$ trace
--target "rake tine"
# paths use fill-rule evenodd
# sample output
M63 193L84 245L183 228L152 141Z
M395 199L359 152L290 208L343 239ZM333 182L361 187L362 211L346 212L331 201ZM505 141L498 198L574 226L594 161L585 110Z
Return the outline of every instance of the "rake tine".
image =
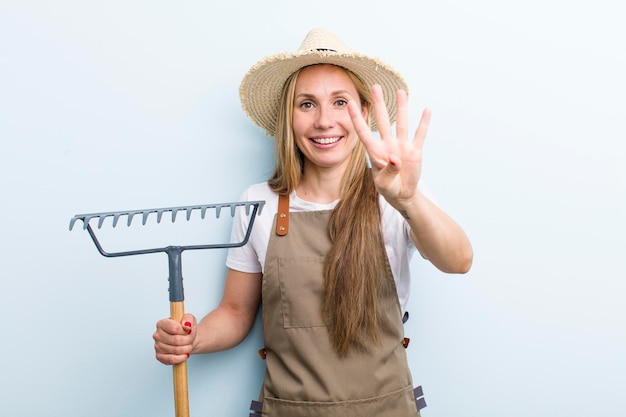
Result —
M204 219L206 214L207 208L209 207L205 206L201 206L201 219Z
M113 217L112 227L114 228L116 227L119 220L120 215L119 214L115 214Z
M84 221L84 227L82 228L86 229L87 227L87 226L92 218L94 218L94 216L86 216L83 221Z
M192 208L187 208L186 213L186 217L187 221L189 221L193 210L194 210L194 207L190 207Z
M158 210L157 213L157 223L159 223L160 224L164 210Z
M154 211L145 211L142 216L142 225L145 225L147 221L149 214L153 212Z
M98 229L102 229L101 228L107 216L100 216L98 220Z
M127 212L128 216L127 226L130 226L132 222L133 218L136 213L137 212L129 212L128 214Z
M172 223L175 222L176 217L179 210L179 209L174 208L176 209L172 209Z
M87 229L87 220L85 216L80 217L78 218L83 221L83 224L82 229L85 230Z
M74 218L73 218L70 220L69 229L71 232L73 228L76 220L75 216Z
M231 217L234 217L235 215L235 213L237 205L233 204L231 206L230 204L231 212Z

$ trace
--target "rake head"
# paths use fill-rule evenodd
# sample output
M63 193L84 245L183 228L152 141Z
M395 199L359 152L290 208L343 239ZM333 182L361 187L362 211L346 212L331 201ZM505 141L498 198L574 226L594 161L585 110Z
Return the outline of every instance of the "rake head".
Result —
M98 229L100 229L107 218L112 217L112 227L116 227L119 221L120 217L127 216L126 223L129 227L136 216L140 216L142 220L142 225L146 225L149 215L156 214L157 223L161 222L164 213L171 213L171 221L175 223L178 212L185 212L187 221L189 221L193 211L199 210L202 219L205 218L207 210L215 208L216 218L220 217L222 209L226 208L230 209L230 214L232 218L235 214L236 208L242 205L246 210L246 215L249 215L250 208L254 206L258 208L258 215L261 211L265 201L252 201L248 202L237 202L197 205L148 209L107 212L83 214L76 214L70 221L69 230L72 230L77 220L83 221L83 230L87 229L91 220L98 219Z
M84 214L75 215L70 221L69 229L71 231L78 220L82 221L84 230L88 231L99 252L104 256L108 257L125 256L159 252L169 252L174 251L181 252L188 249L206 249L240 247L247 243L255 218L260 213L265 201L247 201L245 202L236 202L196 205L135 210L130 210ZM114 229L121 218L125 217L127 226L131 226L134 218L140 217L142 225L146 225L149 217L156 217L156 222L160 223L165 213L169 213L172 223L176 221L178 213L183 212L188 222L194 211L199 211L202 219L206 217L207 211L215 209L215 217L219 218L223 210L227 209L231 217L235 217L237 207L243 207L249 219L248 229L244 239L240 242L221 244L214 244L183 246L174 246L118 252L108 252L103 249L90 223L92 221L97 221L97 229L101 228L107 218L111 218Z

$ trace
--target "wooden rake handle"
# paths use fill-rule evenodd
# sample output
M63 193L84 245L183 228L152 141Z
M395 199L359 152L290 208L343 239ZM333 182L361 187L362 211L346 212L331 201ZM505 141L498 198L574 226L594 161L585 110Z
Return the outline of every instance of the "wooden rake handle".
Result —
M175 414L176 417L189 417L188 383L187 374L187 362L173 365L173 376L174 394ZM170 302L170 318L178 322L182 320L184 313L184 301L176 301L174 302Z

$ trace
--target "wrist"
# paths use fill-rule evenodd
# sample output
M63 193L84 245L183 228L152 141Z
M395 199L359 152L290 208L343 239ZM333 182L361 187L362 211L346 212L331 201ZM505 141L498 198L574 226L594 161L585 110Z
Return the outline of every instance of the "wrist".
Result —
M396 209L406 220L410 219L415 212L415 209L421 205L424 197L417 189L414 194L411 196L400 198L398 198L393 201L389 201L390 205Z

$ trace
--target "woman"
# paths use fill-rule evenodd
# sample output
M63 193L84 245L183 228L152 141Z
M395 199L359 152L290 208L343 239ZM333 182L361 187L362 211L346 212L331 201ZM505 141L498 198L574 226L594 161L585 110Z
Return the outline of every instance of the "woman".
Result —
M191 354L221 351L239 344L249 332L261 301L263 305L264 354L267 366L262 394L264 416L389 416L394 417L419 416L403 344L402 320L408 292L409 258L415 248L443 272L466 273L472 262L472 248L462 229L423 194L418 185L421 171L422 146L431 114L425 110L412 142L408 141L406 84L398 74L379 60L354 53L331 33L315 29L308 34L297 53L272 56L256 64L244 78L240 90L243 108L252 120L276 139L276 166L270 181L250 187L241 198L248 200L266 200L266 206L257 219L247 246L229 251L227 262L228 270L223 298L219 306L197 323L193 315L186 314L181 323L166 319L159 321L154 335L157 360L167 364L181 363ZM245 219L234 219L233 240L238 240L246 228ZM374 139L371 129L379 129L381 140ZM390 127L397 115L396 137Z

